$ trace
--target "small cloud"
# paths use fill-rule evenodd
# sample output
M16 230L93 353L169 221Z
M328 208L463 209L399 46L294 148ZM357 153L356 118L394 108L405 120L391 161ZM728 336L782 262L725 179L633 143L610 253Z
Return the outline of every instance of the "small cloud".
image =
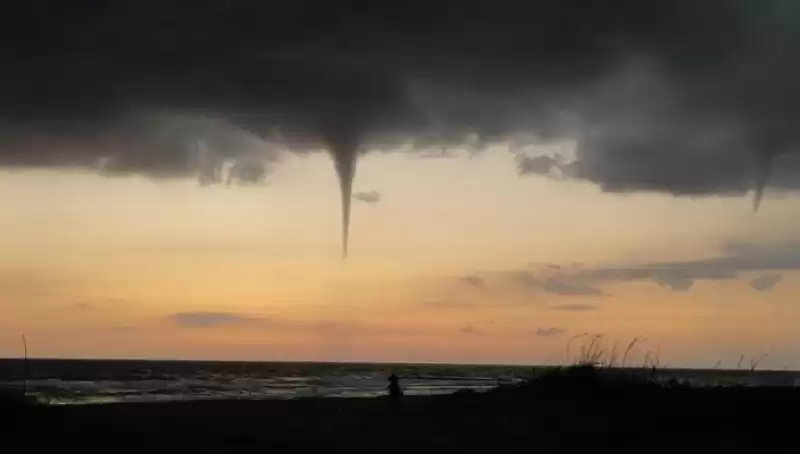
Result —
M473 326L469 325L468 326L462 327L460 330L461 333L471 335L477 335L481 334L481 330Z
M374 191L361 192L357 192L352 195L353 199L359 201L372 204L372 203L376 203L380 202L381 198L381 194L379 192L372 190Z
M542 337L556 337L560 336L566 332L563 328L555 327L541 327L536 330L536 335Z
M750 287L758 291L762 292L766 292L772 290L782 279L782 274L766 274L758 277L754 279L750 282Z
M422 159L447 159L459 157L456 153L443 147L437 150L433 151L427 151L421 152L416 154L416 157Z
M248 316L234 313L220 312L179 312L168 315L168 319L174 323L183 327L200 328L223 326L236 326L261 324L268 321L264 318Z
M548 306L548 310L561 311L584 312L597 310L598 308L597 306L584 304L565 304L561 305Z
M555 171L559 168L559 160L550 156L540 156L532 157L523 155L519 155L517 164L518 166L517 170L520 175L532 174L541 175L552 176Z
M484 279L479 276L475 275L469 275L471 276L466 276L462 278L463 281L470 285L474 287L482 287L486 284L485 283Z
M473 304L461 301L443 300L432 300L430 301L425 301L421 303L424 306L432 308L443 309L465 309L474 307Z
M70 307L80 310L92 310L113 307L117 307L130 305L132 302L121 298L116 298L108 297L110 298L92 299L70 303Z
M546 292L564 296L606 296L606 293L599 289L589 285L580 283L573 283L556 279L548 279L543 283L542 287Z
M544 291L548 293L565 296L606 296L605 292L579 279L573 279L567 276L558 276L542 277L536 276L528 271L518 271L513 273L512 278L519 283L528 287Z
M660 286L669 288L674 291L687 291L692 288L695 282L693 278L678 276L660 276L658 275L654 277L655 282Z

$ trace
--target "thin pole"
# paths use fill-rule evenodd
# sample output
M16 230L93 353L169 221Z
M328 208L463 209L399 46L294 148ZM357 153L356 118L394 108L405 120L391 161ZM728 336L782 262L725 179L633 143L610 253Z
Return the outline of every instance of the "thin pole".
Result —
M28 349L26 337L24 333L21 335L23 346L24 351L23 366L23 397L27 395L28 385Z

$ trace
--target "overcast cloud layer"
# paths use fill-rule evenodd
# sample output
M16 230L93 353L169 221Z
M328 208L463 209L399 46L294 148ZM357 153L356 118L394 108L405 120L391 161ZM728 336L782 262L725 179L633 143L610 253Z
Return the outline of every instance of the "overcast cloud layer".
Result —
M800 164L794 155L800 136L796 121L800 116L800 3L792 0L676 0L653 2L635 0L498 0L490 2L411 0L400 2L355 2L230 0L189 2L169 0L46 1L10 0L0 15L0 50L3 73L0 82L0 166L90 166L107 172L163 176L196 174L205 182L260 181L266 174L279 142L296 151L329 148L342 169L359 152L403 144L415 136L420 147L441 142L466 144L478 148L494 140L516 138L521 172L587 180L613 191L657 190L677 194L739 193L756 185L772 155L783 155L770 183L785 188L797 188ZM539 150L526 145L556 140L573 145L533 162Z

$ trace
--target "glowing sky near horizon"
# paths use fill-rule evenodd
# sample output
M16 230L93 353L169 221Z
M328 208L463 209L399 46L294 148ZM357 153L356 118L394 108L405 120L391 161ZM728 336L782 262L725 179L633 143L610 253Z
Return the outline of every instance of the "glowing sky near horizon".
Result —
M79 171L7 171L0 173L0 222L3 226L0 262L0 356L20 355L19 334L26 333L33 357L127 357L207 359L535 363L564 361L568 339L583 332L602 333L612 342L644 337L633 359L658 351L662 364L698 366L735 365L740 357L769 353L764 367L800 367L797 297L800 293L794 261L781 259L781 269L737 268L735 278L695 278L687 289L677 280L598 278L594 281L518 279L549 272L580 274L576 270L650 266L659 263L692 263L726 256L725 244L800 252L800 238L793 228L800 214L797 196L769 194L759 215L752 214L750 199L733 197L680 198L653 194L618 195L603 193L590 184L516 175L514 156L500 147L471 157L466 152L453 158L421 159L400 153L368 155L360 161L353 190L381 194L373 203L354 201L349 259L341 261L339 193L330 158L324 154L284 157L263 186L198 186L196 180L151 180L143 178L107 178ZM752 280L764 277L762 291L753 288Z

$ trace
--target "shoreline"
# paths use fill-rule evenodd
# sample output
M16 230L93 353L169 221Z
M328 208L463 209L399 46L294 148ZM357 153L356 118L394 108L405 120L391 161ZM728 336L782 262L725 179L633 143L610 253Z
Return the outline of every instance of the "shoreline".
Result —
M233 400L263 400L317 398L373 398L385 394L387 382L380 374L340 374L317 376L219 376L203 374L162 378L135 377L95 380L67 378L30 379L27 384L30 394L41 402L56 405L83 405L113 403L166 402ZM663 383L672 380L698 387L733 385L767 387L795 387L800 381L800 373L788 371L764 371L740 369L651 369L639 367L598 368L598 374L612 376L623 375L643 380L657 380ZM487 393L498 386L512 386L526 381L521 377L496 377L439 375L415 373L399 376L408 396L446 395L466 389ZM531 368L528 377L534 377L556 371L557 367ZM22 389L22 381L0 382L0 387L10 390Z
M502 387L485 393L465 392L434 396L406 396L398 403L386 397L368 398L307 398L264 400L227 400L121 403L69 406L32 406L1 412L5 452L44 452L55 449L92 453L190 452L195 453L244 452L380 452L384 453L435 452L477 453L530 452L660 452L789 452L765 446L783 440L786 447L795 448L792 416L800 404L800 389L767 387L669 388L634 380L609 384L566 375L544 384Z

